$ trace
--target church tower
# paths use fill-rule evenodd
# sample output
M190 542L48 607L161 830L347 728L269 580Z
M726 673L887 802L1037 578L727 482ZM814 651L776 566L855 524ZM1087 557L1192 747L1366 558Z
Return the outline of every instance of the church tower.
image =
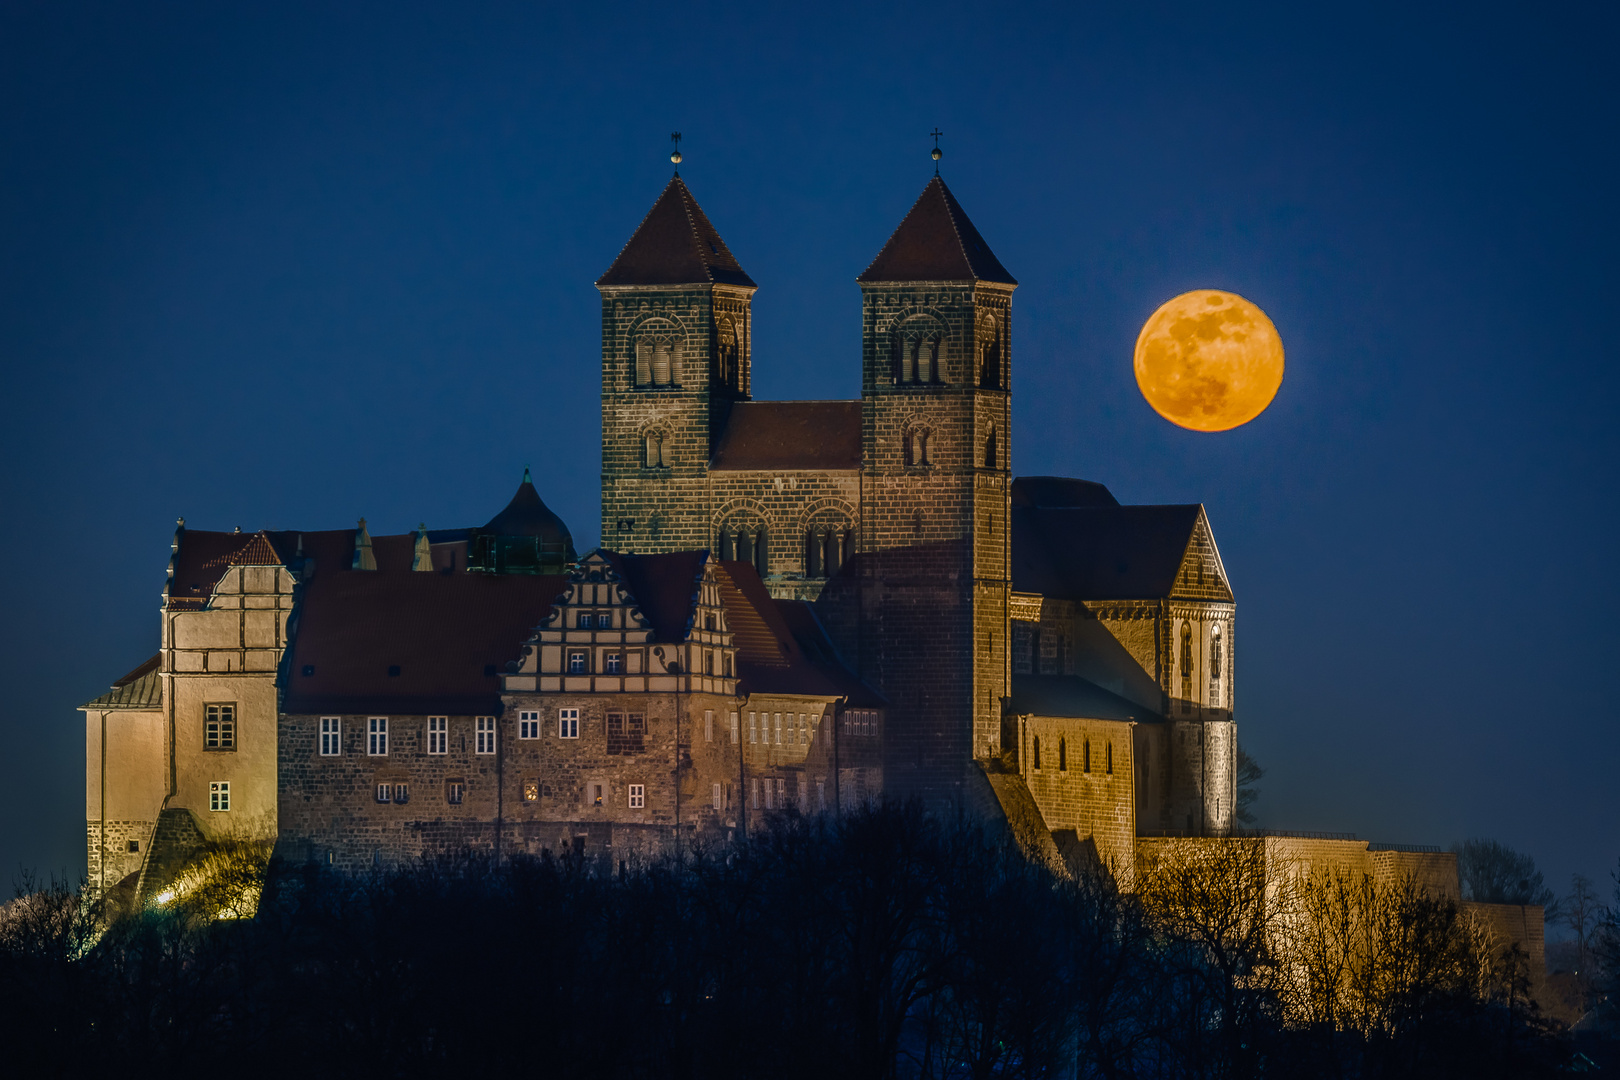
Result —
M601 542L605 547L629 553L708 548L712 542L706 480L715 440L723 429L733 404L750 398L751 298L756 289L678 175L671 180L608 271L596 283L602 298L602 438L603 468Z
M1008 656L1010 445L1010 304L1016 281L995 257L944 182L936 175L867 270L859 276L863 308L861 574L861 671L891 699L886 782L899 797L917 794L932 802L956 797L969 761L1000 752L1002 702L1009 692Z

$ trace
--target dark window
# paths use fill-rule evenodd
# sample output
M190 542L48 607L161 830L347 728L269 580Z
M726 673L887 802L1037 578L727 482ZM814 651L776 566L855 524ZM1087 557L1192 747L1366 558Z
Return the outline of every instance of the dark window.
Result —
M568 670L570 674L585 674L587 654L582 651L574 651L569 653Z
M1083 744L1083 771L1089 774L1091 771L1091 755L1089 739L1086 739Z
M1033 740L1032 751L1032 765L1033 769L1037 770L1041 769L1041 753L1040 738L1036 735Z
M992 427L985 441L984 467L992 469L996 468L998 464L998 446L996 429Z
M447 780L445 790L447 803L458 806L463 801L465 786L464 781L457 779Z
M1058 768L1060 772L1066 772L1066 739L1060 737L1058 748Z
M1113 775L1113 760L1112 743L1110 742L1106 745L1105 754L1105 766L1107 774Z
M138 853L140 849L139 840L129 840L127 844L127 849L129 853Z
M235 749L235 725L236 717L234 704L213 704L205 706L205 750L226 751Z
M393 801L399 804L403 804L409 801L408 783L396 783L394 786L393 797Z

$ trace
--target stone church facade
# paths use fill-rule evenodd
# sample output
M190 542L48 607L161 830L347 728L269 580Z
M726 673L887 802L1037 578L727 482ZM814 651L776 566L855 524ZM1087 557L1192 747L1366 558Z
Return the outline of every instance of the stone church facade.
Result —
M752 281L679 176L670 182L602 278L602 550L580 554L527 475L510 505L481 526L372 537L367 528L249 534L176 530L158 654L87 705L87 841L93 885L146 892L207 840L246 834L274 837L280 854L353 869L449 850L650 855L677 839L719 843L786 813L833 813L875 798L908 799L1002 823L1072 869L1089 860L1129 878L1139 838L1223 835L1235 828L1235 600L1202 506L1122 506L1100 483L1011 474L1014 280L937 175L859 277L862 392L859 401L763 402L752 399Z

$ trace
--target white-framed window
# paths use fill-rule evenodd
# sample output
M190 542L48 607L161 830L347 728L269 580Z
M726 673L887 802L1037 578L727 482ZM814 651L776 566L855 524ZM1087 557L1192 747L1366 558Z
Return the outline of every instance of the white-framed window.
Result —
M457 805L462 803L465 791L465 784L463 780L458 779L446 780L446 800L448 804Z
M406 804L409 800L409 793L408 784L402 782L393 784L393 802L400 804Z
M712 710L706 710L704 722L705 732L705 741L710 742L714 742L714 714Z
M729 720L730 740L732 744L737 744L739 740L739 724L740 714L736 711L729 712Z
M712 786L712 798L714 811L722 811L724 808L724 796L722 784L715 782Z
M775 743L780 746L783 741L783 714L775 713Z
M749 743L751 744L757 741L756 713L752 711L749 714Z
M388 756L388 717L369 717L368 722L368 734L367 751L369 756Z
M481 716L475 718L475 753L481 755L491 755L495 753L496 745L495 716Z
M226 781L210 782L209 789L209 809L213 812L230 812L230 783Z
M763 782L764 790L764 808L770 810L775 808L775 786L772 782L772 778L766 777Z
M628 808L633 809L641 809L645 807L645 786L640 784L630 784L628 788Z
M568 655L568 673L573 674L587 674L587 653L583 651L570 651Z
M558 709L559 727L559 738L566 739L579 739L579 709L575 708Z
M392 785L389 783L377 783L375 790L375 800L379 803L388 803L392 801Z
M539 739L540 735L540 714L536 711L521 711L519 725L519 737L523 740Z
M623 663L622 654L616 653L610 653L605 656L605 672L610 675L619 675L622 671Z
M801 745L807 745L808 741L808 715L804 713L799 713L798 718L799 722L798 727L798 743Z
M448 718L443 716L429 716L428 721L428 740L427 753L431 755L443 755L447 753L448 728Z
M341 752L341 717L320 717L320 725L319 752L321 756L339 756Z
M595 623L594 613L586 612L580 612L577 617L577 624L579 629L590 629L594 627Z

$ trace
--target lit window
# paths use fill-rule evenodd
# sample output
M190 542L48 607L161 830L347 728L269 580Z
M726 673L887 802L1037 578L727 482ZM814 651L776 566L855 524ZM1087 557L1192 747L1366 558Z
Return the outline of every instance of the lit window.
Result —
M607 674L612 675L620 674L622 669L622 656L616 653L608 654L605 658L605 669Z
M210 782L209 789L209 810L217 812L228 812L230 808L230 785L228 781Z
M440 717L429 716L428 721L428 745L427 752L431 755L444 755L447 751L447 717Z
M205 707L205 750L235 750L235 704L212 704Z
M320 722L320 734L319 751L321 756L337 756L341 754L341 719L337 717L321 717Z
M523 797L526 802L535 802L539 800L540 796L540 783L536 780L526 780L523 784Z
M714 742L714 714L712 710L706 710L704 716L705 742Z
M447 780L445 789L447 804L458 805L462 803L464 795L465 785L462 780Z
M392 785L387 783L378 783L375 788L375 800L379 803L389 803L392 798Z
M628 808L633 809L641 809L645 807L645 786L638 784L630 784L628 788Z
M567 709L560 709L558 713L559 721L559 738L568 739L579 739L579 711L576 707Z
M388 717L370 717L368 721L368 756L386 756L388 752Z
M520 716L519 730L520 739L525 740L539 739L540 735L540 713L533 711L521 711Z
M713 809L721 812L724 808L723 786L719 783L712 784L712 795Z
M583 651L571 651L569 655L568 670L570 674L585 674L587 669L587 654Z
M475 752L480 755L491 755L495 753L496 746L495 717L491 716L476 717L475 726Z

